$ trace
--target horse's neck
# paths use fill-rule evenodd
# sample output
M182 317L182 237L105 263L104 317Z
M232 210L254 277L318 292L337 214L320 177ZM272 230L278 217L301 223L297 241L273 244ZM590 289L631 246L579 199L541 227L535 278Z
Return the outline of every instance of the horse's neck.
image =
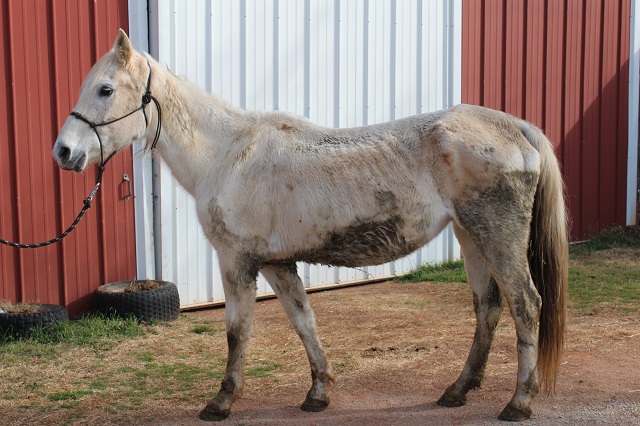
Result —
M248 113L230 105L218 98L208 94L198 87L175 76L157 64L153 69L156 84L152 83L152 93L158 100L162 109L162 131L157 147L159 153L181 185L193 195L197 184L210 174L219 152L225 152ZM152 138L156 125L152 125L148 136Z

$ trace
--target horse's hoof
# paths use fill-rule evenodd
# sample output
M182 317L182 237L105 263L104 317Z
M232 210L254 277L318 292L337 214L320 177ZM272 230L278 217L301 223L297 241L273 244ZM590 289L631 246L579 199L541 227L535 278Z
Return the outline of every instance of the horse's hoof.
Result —
M220 421L225 419L230 415L230 410L220 410L211 405L208 405L200 412L199 417L201 420L208 421Z
M532 413L531 409L527 407L524 409L515 407L510 404L508 404L501 413L498 418L499 420L508 421L523 421L529 419Z
M465 405L467 401L466 399L466 395L456 395L452 393L445 392L440 398L437 402L438 405L445 407L459 407Z
M324 410L328 406L329 402L328 400L321 400L307 397L301 406L301 410L309 412L320 412Z

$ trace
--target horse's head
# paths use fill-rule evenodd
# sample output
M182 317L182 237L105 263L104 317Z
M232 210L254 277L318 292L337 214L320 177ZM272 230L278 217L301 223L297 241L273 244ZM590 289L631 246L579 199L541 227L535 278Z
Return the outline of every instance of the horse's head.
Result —
M149 125L147 117L150 112L148 107L146 113L140 109L150 73L150 69L145 58L134 50L125 32L120 29L113 48L96 63L82 84L80 96L72 114L67 119L59 134L53 149L53 157L61 168L80 172L84 170L88 164L101 161L103 155L105 160L109 155L144 137Z

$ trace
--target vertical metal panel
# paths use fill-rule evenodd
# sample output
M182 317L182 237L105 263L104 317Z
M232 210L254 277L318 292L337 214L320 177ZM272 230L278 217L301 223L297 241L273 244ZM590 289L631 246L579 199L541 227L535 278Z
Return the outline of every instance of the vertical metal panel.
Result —
M583 134L581 118L583 112L581 100L582 90L583 21L582 0L568 0L567 5L567 14L565 31L565 73L563 94L564 98L564 127L565 131L564 138L561 148L564 152L563 157L563 170L567 187L567 193L569 209L572 219L573 230L581 230L581 238L585 233L582 226L582 217L580 209L582 199L581 166L581 161L583 153L580 146Z
M629 145L627 138L627 133L629 126L628 120L629 105L628 101L629 95L629 76L630 33L630 18L631 8L630 1L626 0L621 3L618 23L620 36L618 61L619 65L618 96L619 113L617 122L618 126L617 132L619 136L618 140L616 178L616 222L619 224L625 224L626 216L626 202L627 168L635 163L637 168L637 163L629 159L632 155L637 159L640 153L628 151ZM634 79L639 78L635 74Z
M600 138L603 142L600 146L599 153L599 163L601 164L599 185L590 187L599 189L596 193L600 201L598 213L603 227L609 227L617 222L615 209L610 208L616 204L616 191L610 190L617 185L615 169L617 164L617 149L616 144L612 143L618 140L617 120L620 113L618 109L618 102L619 68L617 60L618 52L618 40L620 32L619 22L620 14L618 1L613 3L603 15L602 50L602 77L601 82L608 82L601 87L601 106L600 110L602 126L600 126L599 133ZM636 115L635 120L639 119Z
M554 144L563 167L573 228L571 237L580 239L615 224L626 224L627 190L628 80L630 1L580 0L550 1L546 0L495 0L467 1L463 2L463 102L483 105L508 112L531 121L543 129Z
M637 224L640 217L640 172L639 164L640 154L638 141L639 135L640 107L640 0L632 0L630 6L630 46L629 50L630 54L629 67L629 92L628 115L629 124L628 129L628 146L627 193L626 220L627 224Z
M254 110L280 109L307 116L319 124L337 127L359 126L444 108L460 102L460 86L461 4L459 0L426 1L422 0L330 0L268 0L225 0L188 2L157 0L151 2L150 18L152 54L177 74L184 75L205 89L234 104ZM159 234L155 235L159 256L159 273L178 284L183 306L192 306L224 300L215 253L207 243L197 223L193 202L172 178L168 169L163 166L159 171ZM363 280L404 273L425 263L441 262L459 256L459 247L448 227L432 243L403 259L383 265L365 268L341 268L300 264L299 271L306 287L311 287ZM264 294L272 291L261 276L258 282L258 292ZM206 44L198 40L200 28L205 28Z
M58 234L70 224L82 205L82 200L94 186L96 174L94 168L81 175L61 171L51 158L51 148L59 129L66 119L77 98L81 82L95 60L110 49L119 27L127 28L127 1L121 0L116 2L56 1L2 1L0 8L3 65L0 71L0 153L0 175L3 183L0 195L0 233L4 238L26 242L42 241ZM0 297L16 301L38 300L43 303L65 304L74 314L88 307L92 291L104 282L133 278L135 274L133 203L122 201L126 188L121 177L125 173L132 174L131 149L112 160L105 174L103 187L86 218L70 236L62 242L45 248L21 251L3 246L0 250Z
M526 7L524 23L524 39L523 44L524 56L523 61L524 75L523 77L527 83L520 82L524 90L524 109L522 113L527 120L532 122L539 123L544 122L545 100L545 93L540 96L532 95L540 93L544 90L545 78L545 37L548 32L546 27L545 14L545 3L542 1L534 1L532 2L525 2Z
M139 279L144 278L155 279L155 242L153 236L153 157L144 155L135 155L133 165L133 187L134 195L136 255L137 275ZM150 29L148 23L148 6L146 0L130 0L128 13L130 25L128 34L131 42L138 51L149 52L149 39ZM133 144L133 153L143 153L146 141L138 141Z
M602 91L600 76L601 69L601 59L604 53L602 49L602 8L603 4L601 0L585 0L584 5L584 17L583 50L582 106L583 134L581 139L582 157L580 178L583 189L580 209L583 229L590 233L599 228L598 223L599 213L599 184L603 170L599 167L600 155L600 145L606 145L607 139L602 139L600 132L601 105L600 98ZM608 146L606 150L611 150L612 146Z

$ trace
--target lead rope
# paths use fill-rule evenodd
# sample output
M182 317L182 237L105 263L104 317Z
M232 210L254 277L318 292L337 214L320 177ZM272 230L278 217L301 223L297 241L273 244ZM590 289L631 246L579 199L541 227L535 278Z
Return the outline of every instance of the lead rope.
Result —
M121 120L133 114L138 111L142 110L145 121L145 126L149 126L145 108L152 100L156 107L158 114L158 122L151 149L155 149L157 143L161 132L162 124L162 117L160 105L156 98L152 96L150 91L151 67L148 62L149 70L149 74L145 92L142 98L142 103L140 107L118 118L101 123L94 123L89 120L78 112L73 111L70 115L88 124L95 132L99 142L100 148L100 163L95 187L83 201L84 205L73 222L66 230L56 237L46 241L38 243L26 244L14 242L0 238L0 244L21 249L30 249L44 247L56 243L64 238L74 230L88 209L92 208L92 201L100 187L102 183L102 179L106 164L109 162L118 151L114 151L104 160L103 144L96 128L107 125Z

